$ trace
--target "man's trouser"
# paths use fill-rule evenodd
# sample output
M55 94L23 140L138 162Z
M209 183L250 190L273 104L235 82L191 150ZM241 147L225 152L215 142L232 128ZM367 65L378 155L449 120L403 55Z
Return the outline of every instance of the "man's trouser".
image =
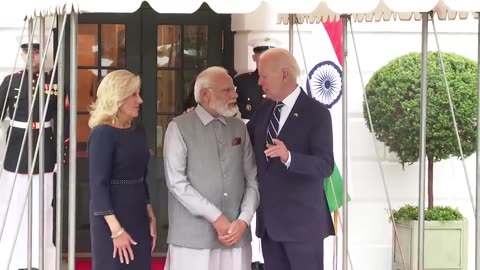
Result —
M24 210L23 205L28 192L28 175L24 174L17 174L15 181L15 186L11 198L10 208L6 217L9 194L13 184L15 173L4 170L0 176L0 223L6 218L5 226L0 242L0 270L7 270L7 266L12 246L14 250L8 270L14 270L27 268L27 261L28 221L28 199ZM38 175L33 175L31 183L32 191L32 263L33 268L39 268L39 243L43 241L44 255L44 267L41 269L50 270L55 270L55 247L52 242L53 226L53 210L52 206L53 192L53 172L44 174L44 239L39 240L39 179ZM22 218L17 240L15 233L19 225L20 218Z

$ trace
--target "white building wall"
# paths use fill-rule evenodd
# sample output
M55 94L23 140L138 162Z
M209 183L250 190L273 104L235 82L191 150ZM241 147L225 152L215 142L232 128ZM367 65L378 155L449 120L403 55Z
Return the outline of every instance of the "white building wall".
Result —
M406 203L418 204L418 196L419 168L417 163L404 168L398 163L395 154L391 153L378 140L374 143L364 121L362 105L363 96L360 73L366 83L375 71L398 56L414 51L421 52L421 22L397 22L353 23L353 29L362 71L358 70L350 27L348 35L348 101L349 145L349 193L352 198L349 208L349 248L354 269L382 270L391 269L392 245L392 227L388 220L388 207L378 163L379 160L385 174L385 179L393 208L397 208ZM474 238L475 228L474 218L461 161L454 159L436 163L434 167L434 188L436 205L450 205L459 208L470 222L469 261L469 269L474 269ZM249 15L232 15L232 30L237 31L235 42L235 67L238 73L256 69L251 58L252 48L247 46L248 40L266 33L282 41L282 47L288 48L288 25L276 25L277 19L266 7ZM440 47L443 52L455 52L477 61L478 22L471 19L466 21L448 21L436 22ZM300 35L305 53L305 57L314 57L316 53L314 40L316 25L299 25ZM475 190L475 154L466 159L467 170L473 193ZM296 26L294 40L294 53L305 76L305 68ZM325 263L332 270L332 242L330 238L326 242ZM341 163L341 137L336 136L334 146L337 163ZM429 24L429 50L437 50L431 23ZM341 119L334 119L334 125L341 125ZM375 144L379 153L378 158L375 153Z

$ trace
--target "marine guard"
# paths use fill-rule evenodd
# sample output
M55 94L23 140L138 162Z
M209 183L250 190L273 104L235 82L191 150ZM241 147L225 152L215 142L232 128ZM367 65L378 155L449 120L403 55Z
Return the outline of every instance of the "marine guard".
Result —
M255 71L239 74L234 79L234 83L237 88L237 93L238 95L237 102L241 115L242 119L251 119L256 108L260 104L267 98L261 87L258 85L259 73L258 75L257 59L261 54L270 48L278 47L280 43L276 39L272 39L270 36L266 36L259 39L255 39L250 42L250 44L253 48L253 53L252 58L255 63L256 67Z

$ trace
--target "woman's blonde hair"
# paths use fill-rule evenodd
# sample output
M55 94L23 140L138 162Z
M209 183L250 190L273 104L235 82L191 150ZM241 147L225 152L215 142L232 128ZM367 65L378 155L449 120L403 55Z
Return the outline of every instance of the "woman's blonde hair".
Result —
M139 76L136 75L126 70L117 70L107 74L101 81L97 89L97 96L96 101L92 103L89 107L90 116L88 124L91 129L100 124L107 123L112 123L117 120L116 116L119 108L122 104L125 98L133 94L136 90L140 88L141 82Z

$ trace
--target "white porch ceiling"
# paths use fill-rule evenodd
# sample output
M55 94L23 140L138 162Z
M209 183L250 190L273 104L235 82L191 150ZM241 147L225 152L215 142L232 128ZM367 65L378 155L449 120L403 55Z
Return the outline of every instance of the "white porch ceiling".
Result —
M296 14L300 21L311 23L338 19L343 14L350 14L355 21L405 20L420 19L420 13L424 12L433 11L439 19L464 19L470 16L477 16L480 11L480 0L146 0L158 13L194 13L205 1L216 13L241 14L254 12L264 1L275 12L279 14ZM72 9L81 13L130 13L136 11L144 0L125 0L121 1L107 0L24 0L10 2L13 7L2 9L0 16L4 15L10 18L20 18L20 20L26 16L48 15L65 9L69 13ZM279 15L280 21L287 23L287 15Z

